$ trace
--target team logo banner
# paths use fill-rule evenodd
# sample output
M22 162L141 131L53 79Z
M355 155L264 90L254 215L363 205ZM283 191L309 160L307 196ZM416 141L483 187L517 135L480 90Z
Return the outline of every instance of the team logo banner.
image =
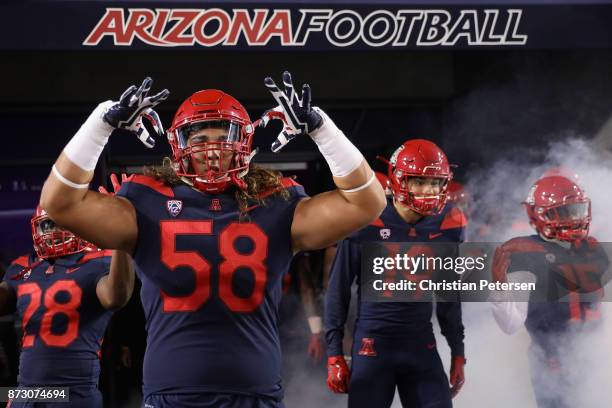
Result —
M521 29L522 9L489 9L485 10L465 9L452 12L441 9L424 10L416 9L401 9L393 11L382 9L367 11L323 9L239 9L225 10L220 8L198 9L137 9L107 8L104 14L83 42L84 46L96 46L106 38L116 46L128 47L139 43L159 47L229 47L241 44L251 47L262 47L274 43L286 47L308 47L315 44L324 44L330 47L415 47L454 46L458 44L465 46L519 46L527 44L528 38Z
M485 6L476 2L441 1L429 3L413 0L384 5L374 0L352 4L331 0L326 4L318 1L316 5L276 0L255 5L236 1L214 2L173 1L161 2L132 1L94 2L81 2L65 0L39 0L30 2L0 2L0 49L93 49L97 50L130 49L166 50L171 49L293 51L297 50L320 51L421 49L587 48L612 46L612 4L594 4L586 2L564 0L563 7L546 2L530 2L512 0L499 4Z

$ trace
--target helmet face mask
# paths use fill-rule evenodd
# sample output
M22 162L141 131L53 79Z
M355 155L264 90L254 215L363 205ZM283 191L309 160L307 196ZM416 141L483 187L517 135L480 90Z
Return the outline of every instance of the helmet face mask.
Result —
M452 178L452 173L446 157L440 148L428 140L417 139L406 142L396 150L389 162L389 182L395 201L415 212L424 216L437 214L443 210L447 200L447 192L449 183Z
M242 188L246 185L240 178L248 171L251 154L253 127L247 112L233 97L217 90L203 90L195 93L180 106L175 116L172 127L168 130L168 137L172 150L174 168L178 176L188 180L198 190L211 193L221 193L232 185Z
M584 192L574 181L562 176L549 176L539 179L533 186L527 199L524 203L531 224L541 236L547 239L570 242L585 238L588 234L591 218L591 202Z
M32 233L34 248L38 256L43 259L55 258L77 253L83 251L88 248L88 243L68 231L62 229L55 224L48 216L45 211L38 207L34 216L31 220Z

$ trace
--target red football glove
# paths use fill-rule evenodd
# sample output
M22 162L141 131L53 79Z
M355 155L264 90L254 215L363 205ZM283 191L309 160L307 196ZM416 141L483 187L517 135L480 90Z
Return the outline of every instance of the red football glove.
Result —
M466 360L463 356L453 356L451 365L450 376L449 380L451 385L451 397L454 398L459 392L464 384L465 380L464 367Z
M336 356L328 357L328 372L327 385L330 390L335 393L348 393L348 388L350 372L343 356Z
M315 333L311 335L311 337L307 351L308 354L312 359L315 363L319 363L324 355L324 348L323 343L321 337L321 333Z

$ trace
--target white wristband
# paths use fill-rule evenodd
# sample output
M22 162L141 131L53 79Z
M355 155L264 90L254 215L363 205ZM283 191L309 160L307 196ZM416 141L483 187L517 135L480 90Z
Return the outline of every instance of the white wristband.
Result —
M64 177L57 169L55 165L53 165L52 170L53 173L58 180L64 184L70 187L77 189L86 189L89 187L89 183L83 184L78 184L71 181Z
M107 109L115 103L111 101L107 101L98 105L83 124L64 149L64 153L72 162L85 171L90 171L94 170L98 160L114 128L103 120L103 116Z
M310 330L312 334L317 334L321 333L322 329L322 318L319 316L310 316L312 317L308 317L308 323Z
M340 189L342 192L347 193L352 193L360 191L366 188L371 185L376 178L376 174L372 174L371 178L365 183L362 185L352 189Z
M323 123L321 127L310 133L310 136L317 145L329 166L332 174L336 177L343 177L349 174L357 168L362 162L364 158L360 151L356 148L344 134L327 115L324 111L317 107L312 107L323 117Z

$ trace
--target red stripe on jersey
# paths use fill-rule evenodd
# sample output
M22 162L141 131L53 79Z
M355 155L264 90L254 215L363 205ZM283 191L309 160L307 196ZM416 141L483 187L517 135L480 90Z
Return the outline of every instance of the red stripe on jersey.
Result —
M445 216L441 224L440 229L441 230L460 228L467 226L467 219L463 213L460 209L455 207L450 210Z
M492 274L493 282L507 282L507 270L510 265L510 258L512 254L517 253L539 252L540 253L546 252L545 247L539 243L532 240L532 239L518 237L520 238L514 238L498 247L495 252L493 261Z
M302 186L291 178L287 177L281 178L281 186L260 193L257 197L260 200L281 191L281 190L296 186ZM260 206L258 204L254 204L246 209L245 212L248 212Z
M151 177L143 175L133 175L128 178L128 182L144 185L152 189L165 196L170 197L174 197L174 193L171 187L165 184L163 181L155 179Z
M373 226L378 227L383 227L385 226L383 222L380 218L377 218L377 219L369 225Z
M285 188L289 188L295 186L302 186L292 178L290 177L283 177L281 180L281 185Z
M11 265L15 264L24 267L28 267L29 265L29 255L23 255L25 256L21 256L12 261Z
M110 250L96 250L98 251L90 252L86 253L79 261L78 263L81 264L90 261L90 260L99 258L107 256L112 256L112 251Z

